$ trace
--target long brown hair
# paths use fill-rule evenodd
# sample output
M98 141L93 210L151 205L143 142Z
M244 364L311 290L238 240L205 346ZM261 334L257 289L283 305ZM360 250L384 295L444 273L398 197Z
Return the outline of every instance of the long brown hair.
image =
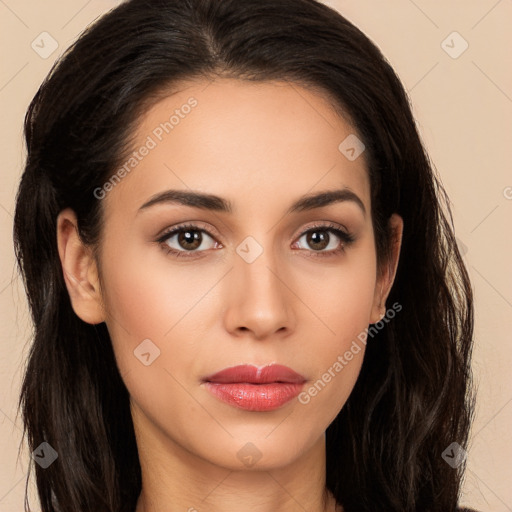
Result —
M193 77L229 76L244 80L286 80L323 90L358 131L366 147L376 248L380 260L388 253L387 219L396 211L404 220L401 258L389 302L402 304L402 311L369 340L361 373L346 404L326 431L327 487L346 511L449 512L456 509L464 463L454 469L441 455L452 442L466 446L474 402L471 385L470 361L473 329L473 300L468 275L456 244L448 199L419 138L405 89L379 50L364 34L334 10L313 0L131 0L121 4L90 26L55 65L30 104L24 124L28 156L17 195L14 232L16 256L24 279L35 330L20 397L25 429L31 451L46 441L58 452L58 459L46 469L34 464L38 492L43 512L133 512L141 487L141 474L127 390L118 371L106 325L88 325L73 312L63 277L56 244L56 215L68 206L77 214L81 240L94 247L99 243L104 212L93 191L107 181L128 152L135 124L144 109L181 80Z

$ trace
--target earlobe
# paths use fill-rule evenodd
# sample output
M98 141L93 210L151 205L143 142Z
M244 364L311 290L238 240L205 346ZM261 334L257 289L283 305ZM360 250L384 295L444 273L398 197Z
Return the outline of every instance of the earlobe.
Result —
M97 324L106 320L105 311L102 298L97 266L91 248L85 245L79 237L76 216L72 209L68 208L59 213L57 220L57 238L58 250L64 278L73 309L82 320L90 324Z
M386 301L391 290L395 278L398 265L402 241L403 229L403 219L396 213L389 218L389 226L391 234L391 244L389 258L383 270L379 276L375 289L374 301L370 323L376 323L382 319L386 313Z

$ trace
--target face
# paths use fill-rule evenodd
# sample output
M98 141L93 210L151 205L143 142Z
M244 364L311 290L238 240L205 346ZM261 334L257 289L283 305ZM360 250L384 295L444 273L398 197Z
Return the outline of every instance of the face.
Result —
M145 113L138 126L132 156L117 180L97 191L105 212L100 255L101 297L119 369L129 392L136 430L157 439L164 451L183 450L203 460L230 469L249 467L247 455L257 462L258 470L283 466L306 454L319 440L348 399L360 371L365 346L360 337L370 323L379 320L390 283L378 278L370 198L370 186L364 156L339 147L341 142L356 133L320 94L285 82L252 83L223 79L212 82L189 82ZM207 384L205 378L226 368L242 365L266 366L274 363L288 367L301 376L294 384ZM322 193L331 193L316 200L304 200Z

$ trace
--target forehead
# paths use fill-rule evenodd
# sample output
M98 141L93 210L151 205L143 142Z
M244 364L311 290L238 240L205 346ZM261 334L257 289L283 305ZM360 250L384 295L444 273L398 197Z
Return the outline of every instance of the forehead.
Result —
M145 112L137 122L131 152L124 163L122 177L106 196L107 208L123 209L125 215L132 214L152 195L167 189L194 189L225 197L233 203L235 211L243 206L256 211L264 204L281 203L283 209L296 197L315 190L346 187L358 194L369 209L369 185L364 156L354 159L347 158L344 140L352 141L356 131L336 111L323 94L290 82L251 82L232 79L219 79L214 81L196 81L184 83Z

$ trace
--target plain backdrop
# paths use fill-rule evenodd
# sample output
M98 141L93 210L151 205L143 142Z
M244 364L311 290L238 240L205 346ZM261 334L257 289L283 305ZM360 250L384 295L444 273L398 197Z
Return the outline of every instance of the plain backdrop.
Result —
M478 390L476 415L467 452L467 466L462 503L485 512L512 512L512 438L512 388L510 374L512 359L511 329L512 325L512 228L512 173L510 153L512 146L512 0L332 0L327 2L354 23L378 45L398 74L409 93L421 135L451 200L457 237L469 270L476 296L476 322L473 370ZM22 135L23 118L28 104L54 61L88 24L120 2L103 0L35 1L0 0L1 71L0 76L1 128L0 145L0 235L1 239L0 294L1 313L0 336L0 512L22 512L26 477L30 455L24 442L18 459L22 428L20 417L16 413L21 379L30 343L31 326L23 286L16 272L12 241L12 226L15 195L25 156ZM35 512L40 510L32 479L28 496Z

